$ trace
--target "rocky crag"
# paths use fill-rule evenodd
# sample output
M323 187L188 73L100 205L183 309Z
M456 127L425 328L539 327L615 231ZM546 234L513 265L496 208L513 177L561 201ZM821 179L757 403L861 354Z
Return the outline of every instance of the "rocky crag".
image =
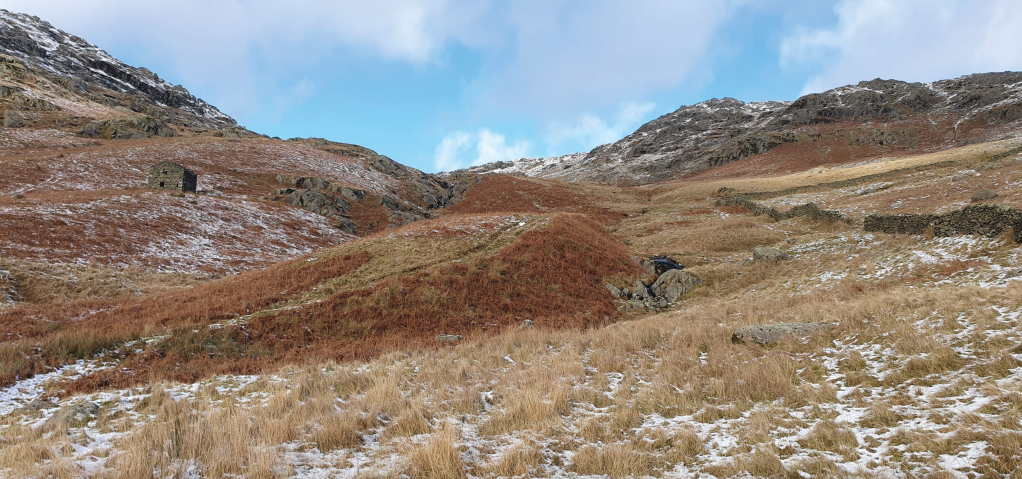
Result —
M879 155L926 151L993 139L1011 133L1022 118L1022 72L1004 72L971 75L927 84L877 79L801 97L793 102L769 102L747 103L731 98L715 99L683 107L646 124L620 141L598 147L587 153L547 159L529 159L483 165L466 171L479 173L505 173L580 181L611 183L653 183L692 174L786 147L797 150L797 157L806 159L802 167L846 162Z
M84 136L115 138L136 138L174 135L176 128L193 132L216 131L228 136L240 136L247 133L236 121L213 106L189 93L184 87L167 82L148 69L129 66L81 38L58 29L37 17L0 10L0 94L5 104L5 127L18 127L38 125L82 132Z

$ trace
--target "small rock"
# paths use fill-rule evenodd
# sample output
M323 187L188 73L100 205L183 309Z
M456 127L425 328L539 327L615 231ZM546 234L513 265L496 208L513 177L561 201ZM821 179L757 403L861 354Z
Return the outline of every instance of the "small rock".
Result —
M443 342L453 342L460 341L464 337L460 335L439 334L435 338L436 341Z
M54 408L59 406L49 401L36 399L30 402L21 409L32 411L36 411L40 410Z
M20 194L16 194L11 197L14 199L23 199L24 197L24 195Z
M520 326L519 329L530 328L534 326L534 322L531 320L526 319Z
M789 260L790 256L785 252L776 248L763 246L758 246L752 249L753 255L753 260L758 261L764 261L775 262Z
M753 343L762 345L776 343L785 337L804 339L829 330L835 325L827 323L783 323L770 325L753 325L740 328L732 335L732 343Z
M981 189L974 194L971 199L972 203L980 202L996 198L1000 195L994 191L989 189Z

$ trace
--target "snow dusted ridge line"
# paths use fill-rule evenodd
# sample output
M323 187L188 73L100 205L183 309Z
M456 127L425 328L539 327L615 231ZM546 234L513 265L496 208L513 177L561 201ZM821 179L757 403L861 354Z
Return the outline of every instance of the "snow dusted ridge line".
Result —
M219 128L237 126L236 121L213 106L192 95L183 87L172 85L147 69L131 67L116 59L98 47L81 38L58 29L37 17L0 9L0 53L22 60L31 68L63 78L70 78L101 86L107 89L123 93L142 93L159 105L188 112L203 120L204 126L208 128Z

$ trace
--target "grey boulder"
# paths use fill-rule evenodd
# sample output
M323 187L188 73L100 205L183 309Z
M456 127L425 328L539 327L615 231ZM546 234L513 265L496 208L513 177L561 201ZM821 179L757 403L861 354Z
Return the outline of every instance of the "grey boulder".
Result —
M777 248L762 246L753 247L753 259L756 261L762 261L775 262L789 260L790 256L785 252Z
M785 338L805 339L829 331L835 325L827 323L781 323L770 325L753 325L740 328L732 335L732 343L753 343L762 345L776 343Z
M981 189L974 194L971 199L972 203L980 202L996 198L1000 195L994 191L989 189Z
M665 272L656 280L650 288L654 296L660 297L664 298L667 302L672 303L685 294L691 291L694 287L702 282L699 278L682 270L674 269Z

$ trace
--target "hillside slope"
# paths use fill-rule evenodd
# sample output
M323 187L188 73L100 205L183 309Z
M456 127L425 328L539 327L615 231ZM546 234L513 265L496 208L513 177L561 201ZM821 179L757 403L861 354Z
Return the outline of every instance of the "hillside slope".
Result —
M1022 119L1022 72L1003 72L971 75L927 84L877 79L802 97L793 102L746 103L731 98L715 99L682 108L647 123L620 141L595 148L588 153L541 160L528 159L472 167L467 172L520 174L547 178L617 184L652 183L689 175L749 158L758 160L731 169L731 176L798 171L818 166L850 163L883 156L919 153L1014 135Z
M4 126L0 131L0 253L7 261L27 261L39 264L89 264L115 268L138 267L162 272L233 273L262 267L391 226L430 217L429 211L454 202L465 185L442 180L405 166L364 147L318 139L275 140L247 131L213 106L146 70L126 65L95 46L36 17L0 10L0 105ZM199 174L197 195L180 195L144 189L149 167L166 160L179 163Z

